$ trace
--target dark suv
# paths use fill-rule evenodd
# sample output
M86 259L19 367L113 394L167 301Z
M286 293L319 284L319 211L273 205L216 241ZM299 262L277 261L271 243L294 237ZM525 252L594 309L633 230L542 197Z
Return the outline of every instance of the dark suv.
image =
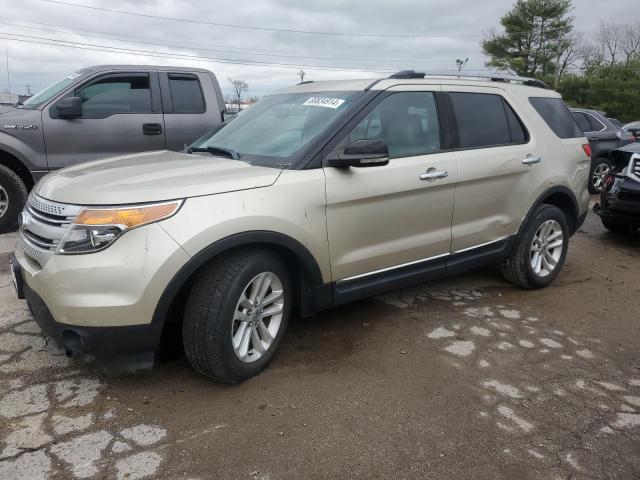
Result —
M635 143L613 150L610 154L611 171L605 175L601 195L601 202L594 207L594 211L600 216L604 226L612 232L633 232L640 227L640 143Z
M612 167L608 157L610 151L621 146L623 146L635 141L635 137L626 130L616 125L601 112L595 110L572 108L571 111L583 132L589 141L591 148L591 167L588 185L589 192L593 194L600 193L602 189L604 177Z

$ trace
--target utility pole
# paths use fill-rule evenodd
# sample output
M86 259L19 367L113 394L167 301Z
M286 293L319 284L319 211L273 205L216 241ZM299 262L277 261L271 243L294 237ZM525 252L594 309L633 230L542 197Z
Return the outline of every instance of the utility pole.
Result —
M300 79L300 83L303 83L304 81L305 74L304 70L300 70L297 75L298 75Z
M28 83L27 85L25 85L28 97L29 96L31 96L31 87Z
M7 80L9 97L10 99L11 93L10 72L9 61L8 50L6 46L5 49L6 60Z
M456 58L456 63L458 71L458 76L459 78L463 69L466 65L469 59L470 58L466 58L463 60L459 58L457 60Z

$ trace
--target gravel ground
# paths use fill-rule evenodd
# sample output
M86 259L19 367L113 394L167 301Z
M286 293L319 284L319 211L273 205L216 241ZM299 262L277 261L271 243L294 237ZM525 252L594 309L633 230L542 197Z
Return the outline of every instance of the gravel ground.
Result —
M273 364L261 375L234 388L214 383L192 371L183 358L162 364L149 374L115 378L104 377L89 359L67 358L56 346L41 336L23 301L16 300L10 280L6 252L0 260L0 479L136 478L185 479L417 478L530 479L640 478L640 283L640 241L608 234L592 214L573 239L565 268L553 286L541 291L523 291L506 284L492 268L347 305L306 320L295 319ZM9 251L14 237L0 238L0 250Z

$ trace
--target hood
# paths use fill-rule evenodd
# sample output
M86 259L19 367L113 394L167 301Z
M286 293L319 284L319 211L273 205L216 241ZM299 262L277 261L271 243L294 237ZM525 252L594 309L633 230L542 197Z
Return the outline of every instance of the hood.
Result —
M17 109L13 106L0 105L0 115L3 114L16 110Z
M113 205L152 202L214 194L270 186L276 181L282 170L274 168L253 166L241 161L215 157L208 154L190 154L166 151L155 151L100 160L73 166L48 174L34 188L35 193L44 198L57 202L84 205Z

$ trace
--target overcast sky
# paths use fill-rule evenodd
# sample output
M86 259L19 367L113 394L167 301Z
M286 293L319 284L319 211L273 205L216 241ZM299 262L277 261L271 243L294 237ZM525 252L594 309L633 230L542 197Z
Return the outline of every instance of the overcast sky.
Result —
M44 0L0 0L0 91L8 88L3 47L8 51L12 93L25 93L27 83L35 91L84 66L109 63L183 65L207 68L215 72L225 92L230 93L227 77L243 78L250 84L249 95L260 96L298 81L297 72L302 68L306 73L305 80L340 78L362 78L387 76L389 71L411 68L423 71L453 71L456 58L470 58L465 71L476 72L486 69L479 42L490 27L498 25L500 16L512 6L512 1L498 0L437 1L433 0L312 0L246 0L242 1L182 0L62 0L67 3L132 12L148 17L136 16L65 5ZM596 29L600 21L624 21L623 11L637 15L638 0L616 0L615 5L599 0L574 0L577 31L588 32ZM206 23L213 23L273 29L337 33L341 35L311 34L249 28L232 28ZM83 45L84 49L59 46L61 40ZM129 50L117 52L96 51L109 46ZM148 16L176 18L197 22L167 20ZM255 61L282 66L255 65Z

